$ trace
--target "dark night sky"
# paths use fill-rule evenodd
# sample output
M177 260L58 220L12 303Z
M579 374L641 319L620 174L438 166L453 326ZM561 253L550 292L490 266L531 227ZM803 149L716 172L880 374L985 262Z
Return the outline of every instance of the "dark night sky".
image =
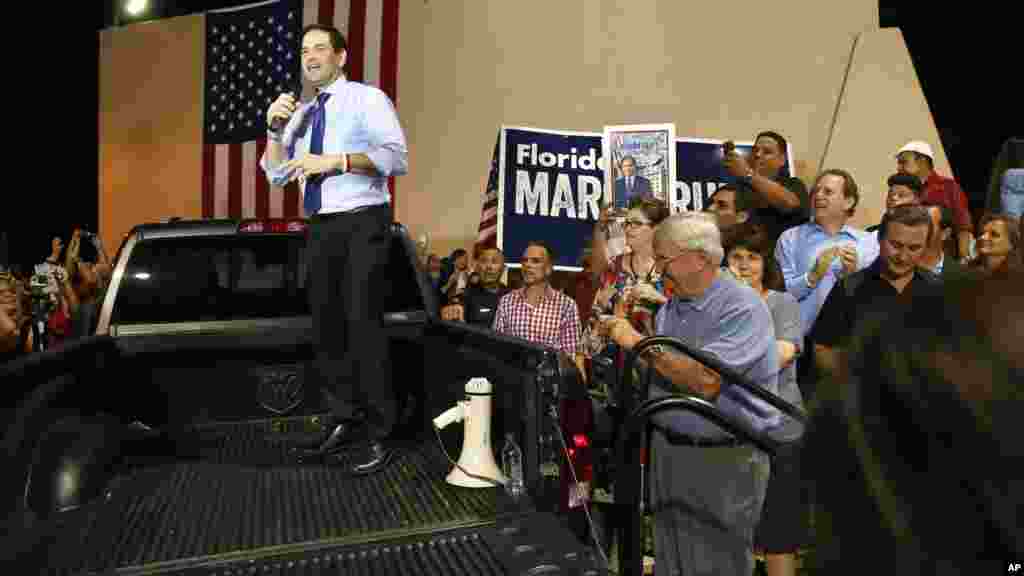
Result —
M882 27L897 26L902 29L913 61L956 177L971 197L972 213L978 214L983 205L993 161L1006 138L1024 136L1024 109L1019 86L1011 86L1011 78L1021 76L1020 31L1013 32L1008 24L1018 17L1000 3L940 4L892 0L880 0L880 23ZM48 253L49 238L58 233L67 238L75 225L97 229L97 113L98 43L96 31L112 23L112 1L106 0L99 7L91 1L92 9L80 7L78 13L49 24L61 32L56 41L37 34L30 36L28 56L21 59L25 77L39 77L42 62L62 61L75 76L74 97L60 96L60 124L65 136L56 155L40 152L54 148L53 142L41 140L35 146L37 172L24 175L32 182L47 176L73 174L75 180L59 182L60 197L39 193L20 194L23 208L3 211L0 229L10 231L12 261L26 265L41 261ZM209 2L194 0L150 0L160 15L175 16L212 8L247 4L252 0ZM31 14L21 20L35 22L39 17ZM25 43L18 41L24 55Z

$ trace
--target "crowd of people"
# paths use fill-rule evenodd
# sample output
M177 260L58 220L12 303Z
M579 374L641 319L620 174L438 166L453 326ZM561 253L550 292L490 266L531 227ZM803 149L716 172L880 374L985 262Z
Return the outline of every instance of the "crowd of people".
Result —
M970 563L980 557L1019 562L1024 556L1019 527L1021 451L1017 409L1021 399L1022 248L1020 203L975 218L957 181L936 171L931 145L914 140L894 152L881 223L863 230L851 224L862 196L851 172L833 167L819 173L810 187L786 169L788 144L779 132L758 133L749 157L726 146L721 163L733 182L714 190L706 212L672 213L635 172L636 160L626 156L619 167L631 199L624 214L605 207L595 225L578 279L555 287L553 247L542 239L529 242L521 254L506 254L492 245L454 251L448 258L421 254L445 321L465 322L548 346L574 359L589 387L606 390L623 367L626 353L652 334L675 337L810 414L810 426L800 426L714 369L671 349L650 347L639 361L656 372L650 394L695 394L751 427L784 441L784 447L770 456L693 414L658 414L651 443L648 499L654 519L657 574L751 574L754 550L763 552L769 575L795 574L795 553L810 542L812 517L821 566L865 573L889 563L894 572L975 573ZM408 146L393 103L381 89L347 78L348 41L337 28L315 24L303 28L299 53L304 79L317 95L304 103L297 94L281 93L266 110L267 144L259 163L270 185L299 184L309 220L306 263L314 358L305 385L329 391L334 424L320 440L290 451L302 461L316 459L354 475L379 473L393 462L392 436L398 417L386 331L373 318L390 297L387 244L377 241L391 222L389 179L408 173ZM99 237L76 229L68 244L54 237L49 256L29 271L0 269L0 362L92 335L112 266ZM625 252L608 249L611 229L625 230ZM506 258L519 258L520 270L513 282L505 282Z
M553 282L556 253L543 239L529 242L523 254L507 255L494 245L456 250L444 259L423 250L419 256L439 300L442 319L468 323L552 347L574 359L589 387L607 390L623 365L626 352L650 335L677 337L813 416L806 429L711 369L686 356L655 346L640 361L658 372L650 394L693 393L786 443L771 457L696 416L678 413L657 417L651 453L650 500L655 521L657 566L688 573L751 573L754 551L764 554L769 575L795 574L796 552L811 543L811 516L830 518L829 536L838 539L845 529L836 526L834 492L820 480L833 474L807 454L855 454L844 482L866 490L883 530L910 530L887 506L896 506L864 458L864 448L834 429L838 420L857 428L843 408L853 402L862 410L885 404L879 366L907 369L891 356L865 361L891 334L932 325L936 320L919 310L946 311L949 324L980 331L949 304L952 285L963 294L985 294L983 287L1019 279L1022 272L1021 215L1002 211L972 217L963 191L952 178L937 174L931 147L915 140L895 153L895 171L886 181L885 211L879 224L862 229L850 224L862 197L853 174L833 167L818 174L810 188L786 172L786 138L775 132L759 133L749 157L730 150L722 164L735 181L714 190L706 212L671 214L665 202L648 194L633 198L624 214L603 208L582 259L584 272L558 289ZM76 229L67 246L56 236L49 256L30 271L0 270L0 359L5 361L91 334L112 266L99 237ZM993 538L972 540L956 553L938 553L953 563L994 550L1007 553L1020 544L1002 532L1004 518L979 512ZM1000 393L1019 400L1011 375L1009 391L954 387L965 399L956 419ZM626 252L610 256L607 234L615 218L625 232ZM932 358L956 375L958 347ZM519 257L520 270L513 283L506 282L506 257ZM1003 361L1007 374L1019 374L1020 367ZM893 417L882 408L875 421ZM900 404L903 411L925 408ZM903 401L915 392L900 390Z
M649 335L670 335L689 343L812 415L828 412L821 404L848 401L850 392L836 385L848 377L861 342L916 306L940 306L951 285L1005 281L1022 270L1021 214L989 212L975 220L968 210L966 196L954 179L937 174L930 145L914 140L895 153L894 173L886 180L885 210L879 224L862 229L850 224L862 197L854 175L843 169L824 169L809 188L785 172L787 143L779 133L762 132L748 158L734 151L723 156L723 166L736 180L715 190L705 213L670 214L665 202L648 195L632 199L624 215L604 208L589 243L580 279L559 291L552 288L553 253L544 242L532 242L522 257L521 288L501 283L505 255L494 246L455 251L447 258L423 255L440 302L442 319L467 322L556 347L577 359L589 386L607 389L630 348ZM660 376L651 393L658 396L675 391L696 394L785 442L771 458L698 418L675 414L655 419L650 496L655 519L657 565L687 573L750 573L753 550L764 554L768 575L795 574L797 551L811 544L814 475L805 453L808 431L699 363L664 349L644 356ZM628 250L611 258L607 246L609 222L620 217Z
M59 235L51 240L50 254L30 270L4 264L0 270L0 364L37 351L59 348L69 341L90 336L95 332L100 304L112 271L112 265L100 238L94 234L76 228L66 246Z

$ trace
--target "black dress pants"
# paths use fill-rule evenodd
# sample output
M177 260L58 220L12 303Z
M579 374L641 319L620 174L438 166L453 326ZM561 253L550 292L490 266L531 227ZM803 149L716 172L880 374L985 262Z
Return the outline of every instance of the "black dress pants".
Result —
M371 438L384 438L392 432L396 418L396 403L387 338L381 319L391 296L391 282L389 267L391 213L388 205L383 204L344 213L314 215L310 220L307 254L308 291L312 316L314 360L310 372L312 383L333 393L332 412L337 419L364 423L363 431Z

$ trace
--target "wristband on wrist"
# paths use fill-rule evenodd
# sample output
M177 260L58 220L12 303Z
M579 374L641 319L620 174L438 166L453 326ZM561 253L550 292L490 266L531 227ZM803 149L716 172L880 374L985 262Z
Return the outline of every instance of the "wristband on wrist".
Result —
M342 153L342 173L349 173L349 155L346 153Z
M668 351L664 346L660 345L655 345L645 349L642 355L649 358L655 358L664 354Z

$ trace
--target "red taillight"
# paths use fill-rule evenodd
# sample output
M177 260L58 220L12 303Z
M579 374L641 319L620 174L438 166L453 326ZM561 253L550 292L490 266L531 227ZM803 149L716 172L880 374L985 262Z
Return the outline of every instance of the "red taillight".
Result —
M304 232L307 226L305 222L301 220L293 220L276 219L272 220L251 220L243 222L239 225L238 231L241 233L279 233Z
M562 511L575 509L589 501L593 478L593 458L591 442L589 435L593 422L592 405L589 399L563 399L561 403L561 426L565 433L566 451L573 465L572 472L567 461L562 463L561 477Z
M239 232L250 233L259 233L264 231L264 223L259 221L255 221L251 222L247 222L243 223L239 226Z

